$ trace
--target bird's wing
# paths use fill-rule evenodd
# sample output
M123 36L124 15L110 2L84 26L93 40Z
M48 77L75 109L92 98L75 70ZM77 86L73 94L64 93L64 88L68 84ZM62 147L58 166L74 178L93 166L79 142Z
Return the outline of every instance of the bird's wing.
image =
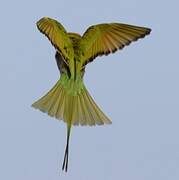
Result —
M52 44L56 49L64 58L65 61L69 67L71 73L74 73L74 51L72 43L64 27L57 21L53 19L46 17L44 17L37 22L37 27L41 33L42 32L50 40Z
M131 25L116 23L111 23L109 24L100 24L89 27L83 35L81 40L79 44L79 48L82 52L81 58L82 67L88 63L92 61L98 56L104 55L108 55L110 53L114 53L116 50L121 49L128 45L132 42L144 37L148 34L150 33L151 29L144 27L140 27Z

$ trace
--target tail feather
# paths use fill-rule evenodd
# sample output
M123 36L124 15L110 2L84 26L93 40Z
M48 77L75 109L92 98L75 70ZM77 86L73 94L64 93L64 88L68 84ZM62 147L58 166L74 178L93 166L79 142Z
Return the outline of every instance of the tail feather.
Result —
M101 125L105 123L102 121L105 121L101 118L102 117L98 115L99 113L98 114L98 109L96 105L97 104L95 104L89 100L91 99L91 98L89 94L87 94L87 90L84 94L85 101L87 102L86 104L89 110L91 119L92 119L93 124L91 125L99 124L97 125Z
M58 119L63 119L64 114L63 116L65 109L65 94L63 90L62 93L61 93L58 107L55 117Z
M34 103L32 104L32 108L33 107L47 113L51 116L56 118L57 119L62 120L67 123L67 141L62 169L63 170L67 171L68 167L69 144L69 141L71 125L83 125L81 126L88 125L92 126L95 125L110 124L111 122L100 109L96 104L88 92L84 85L82 81L81 82L71 81L65 77L62 77L48 93L44 96Z
M59 89L58 85L58 81L53 88L44 96L34 103L32 104L32 108L33 107L40 110L40 111L44 112L48 112L51 106L52 102L54 99L55 92L57 92L58 87Z
M67 173L68 168L68 164L69 154L69 142L70 134L71 126L67 126L67 141L65 151L63 163L62 168L63 171L64 169Z
M75 93L74 94L70 93L69 92L67 87L59 80L55 85L48 93L33 104L32 103L32 107L33 107L47 113L49 115L65 122L69 119L71 119L72 124L75 125L88 125L92 126L95 125L110 124L111 122L109 118L104 114L96 104L88 92L84 85ZM71 87L72 89L78 87L74 84L73 84L69 86Z
M62 88L61 87L57 88L53 95L52 95L50 103L49 101L48 111L47 109L48 115L53 117L55 113L56 115L58 108L58 107L61 100L61 92L59 95L59 90L60 92Z
M78 107L78 96L74 96L74 101L73 110L73 114L72 119L74 119L73 124L74 125L79 125L79 119L77 117L78 112L79 114Z
M86 93L86 96L91 104L91 108L92 106L94 111L95 110L97 118L96 116L95 120L96 119L97 122L98 120L99 125L102 124L111 124L112 123L110 119L103 113L97 105L88 92L89 91L84 92ZM92 114L95 115L95 113Z

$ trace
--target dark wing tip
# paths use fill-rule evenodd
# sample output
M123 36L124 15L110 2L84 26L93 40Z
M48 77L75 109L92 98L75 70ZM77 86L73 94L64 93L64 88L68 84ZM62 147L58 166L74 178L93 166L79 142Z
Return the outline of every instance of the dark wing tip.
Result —
M149 35L151 33L152 29L148 28L146 28L146 35Z
M144 32L139 35L141 36L139 36L134 39L133 40L133 41L137 41L139 39L143 38L151 33L152 29L148 28L147 29L146 27Z

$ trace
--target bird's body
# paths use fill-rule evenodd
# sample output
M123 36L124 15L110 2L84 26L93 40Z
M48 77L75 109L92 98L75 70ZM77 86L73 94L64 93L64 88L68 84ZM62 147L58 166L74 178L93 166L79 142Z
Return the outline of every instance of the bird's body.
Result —
M67 123L67 142L62 170L64 168L67 172L69 142L70 132L72 125L88 125L92 126L95 125L110 124L111 122L109 118L104 114L96 104L88 92L84 84L83 79L86 65L100 55L107 55L110 53L114 52L118 49L122 49L123 47L140 38L141 38L150 33L150 29L142 27L116 23L106 24L101 24L89 27L82 37L76 33L67 33L63 26L55 20L45 17L37 22L38 29L47 36L56 49L56 54L55 56L60 73L60 78L53 88L44 96L32 105L35 108L47 113L49 115Z

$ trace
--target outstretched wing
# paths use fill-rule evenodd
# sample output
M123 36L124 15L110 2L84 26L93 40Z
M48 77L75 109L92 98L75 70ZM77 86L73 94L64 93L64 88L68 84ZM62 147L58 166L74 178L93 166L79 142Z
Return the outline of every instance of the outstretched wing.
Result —
M56 49L64 58L65 62L66 62L70 69L71 74L75 73L74 72L74 51L72 43L64 27L57 21L53 19L46 17L44 17L37 22L37 27L39 30L41 32L46 35L49 40L50 40L52 44Z
M131 25L116 23L111 23L109 24L100 24L93 26L89 27L84 34L79 44L79 47L82 52L82 56L81 59L82 63L82 67L88 63L92 61L98 56L104 55L108 55L110 53L114 53L116 50L121 49L128 45L132 42L144 37L148 34L150 33L151 29L144 27L140 27Z

